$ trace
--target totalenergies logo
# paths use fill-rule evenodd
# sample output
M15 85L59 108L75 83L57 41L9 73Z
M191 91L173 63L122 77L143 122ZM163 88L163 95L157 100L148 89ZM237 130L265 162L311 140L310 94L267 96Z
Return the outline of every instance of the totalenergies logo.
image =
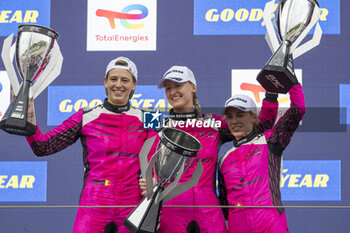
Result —
M96 12L96 16L100 17L104 17L108 19L111 28L114 29L115 27L115 19L119 19L121 23L125 28L132 29L137 29L141 28L145 25L141 23L139 24L132 24L127 20L138 20L146 18L148 14L148 10L144 5L136 4L132 4L134 5L125 6L127 7L123 8L121 12L109 11L110 10L98 9ZM130 13L128 12L133 12L131 11L140 11L141 13Z
M261 108L263 100L264 99L266 90L262 87L256 79L257 76L260 71L259 69L231 69L231 96L239 93L250 96L256 103L258 108ZM278 94L278 101L279 105L278 114L277 118L279 119L286 111L290 105L290 99L288 94ZM302 70L298 69L295 69L295 73L298 79L299 83L303 84L302 83Z
M157 12L157 0L136 0L132 1L128 0L87 0L87 51L135 51L156 50Z

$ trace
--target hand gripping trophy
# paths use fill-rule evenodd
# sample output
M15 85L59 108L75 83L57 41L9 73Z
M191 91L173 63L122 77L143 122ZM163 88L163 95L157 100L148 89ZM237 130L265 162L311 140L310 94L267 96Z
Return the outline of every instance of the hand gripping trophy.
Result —
M320 10L317 0L279 0L277 11L277 15L275 21L279 36L282 43L279 45L271 20L271 16L275 0L272 0L265 5L264 14L263 16L267 31L265 38L272 52L274 53L263 69L260 71L257 77L257 81L264 87L266 91L278 93L287 93L292 86L298 82L294 71L293 56L295 58L315 47L319 44L322 34L321 28L318 22ZM316 27L314 33L313 38L299 47L297 47L303 39L304 39L316 23Z
M147 195L141 202L129 215L125 220L124 224L128 229L134 233L151 233L156 232L159 225L159 218L161 210L161 204L175 197L196 185L202 173L203 169L200 159L192 175L191 179L184 183L178 185L181 176L189 165L193 160L191 158L195 157L201 148L200 142L193 136L181 130L172 128L164 128L161 133L156 153L152 157L148 164L147 156L154 142L155 137L148 139L145 143L141 150L140 155L141 172L143 177L146 178ZM152 172L155 167L155 172L159 182L153 187Z
M13 34L4 40L1 56L6 70L15 96L8 108L3 118L0 122L0 128L9 133L18 135L29 136L35 134L36 130L36 124L34 114L34 104L33 100L60 74L63 58L56 40L59 35L51 29L42 26L26 24L19 26L17 39L15 44L11 45L13 38ZM15 53L18 72L23 81L20 86L12 61Z

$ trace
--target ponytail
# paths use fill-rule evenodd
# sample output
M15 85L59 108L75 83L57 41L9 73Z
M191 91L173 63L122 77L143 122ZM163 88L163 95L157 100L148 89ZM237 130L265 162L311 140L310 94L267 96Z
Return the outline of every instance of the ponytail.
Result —
M196 95L196 93L194 93L193 96L193 104L195 108L196 112L196 119L198 120L200 117L200 113L201 109L200 105L198 101L198 99Z

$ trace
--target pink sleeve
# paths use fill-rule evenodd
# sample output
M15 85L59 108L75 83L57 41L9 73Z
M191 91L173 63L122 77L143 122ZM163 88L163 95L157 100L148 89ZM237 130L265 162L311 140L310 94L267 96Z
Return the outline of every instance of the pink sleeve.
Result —
M32 135L33 136L26 137L28 143L35 154L39 156L47 155L52 154L61 150L62 150L75 142L80 136L82 124L82 120L83 110L81 109L66 120L60 125L45 134L41 132L37 125L37 130L36 134Z
M267 138L269 143L278 144L282 146L282 149L285 149L288 144L289 144L294 133L298 127L300 122L305 114L305 103L304 96L301 85L299 84L293 86L289 92L291 101L291 105L284 115L280 118L278 122L275 126L272 131L271 137Z
M265 100L263 100L263 102L261 110L259 114L259 121L261 122L265 122L269 121L272 122L272 127L277 117L278 109L278 102L269 102Z
M295 105L299 108L301 116L301 117L300 121L302 119L304 114L305 114L305 99L304 94L302 88L302 87L299 83L298 85L294 85L290 91L289 91L291 102L291 107L293 104Z

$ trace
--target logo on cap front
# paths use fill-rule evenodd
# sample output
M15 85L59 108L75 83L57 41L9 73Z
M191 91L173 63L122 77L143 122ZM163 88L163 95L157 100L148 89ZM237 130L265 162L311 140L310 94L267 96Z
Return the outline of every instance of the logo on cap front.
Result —
M178 73L183 74L184 72L180 70L171 70L167 72L166 72L164 76L164 77L168 75L169 74L175 72L173 73Z
M247 100L237 97L232 100L234 100L243 101L241 102L247 103Z
M174 80L178 81L182 81L184 79L175 77L170 77L168 78Z

